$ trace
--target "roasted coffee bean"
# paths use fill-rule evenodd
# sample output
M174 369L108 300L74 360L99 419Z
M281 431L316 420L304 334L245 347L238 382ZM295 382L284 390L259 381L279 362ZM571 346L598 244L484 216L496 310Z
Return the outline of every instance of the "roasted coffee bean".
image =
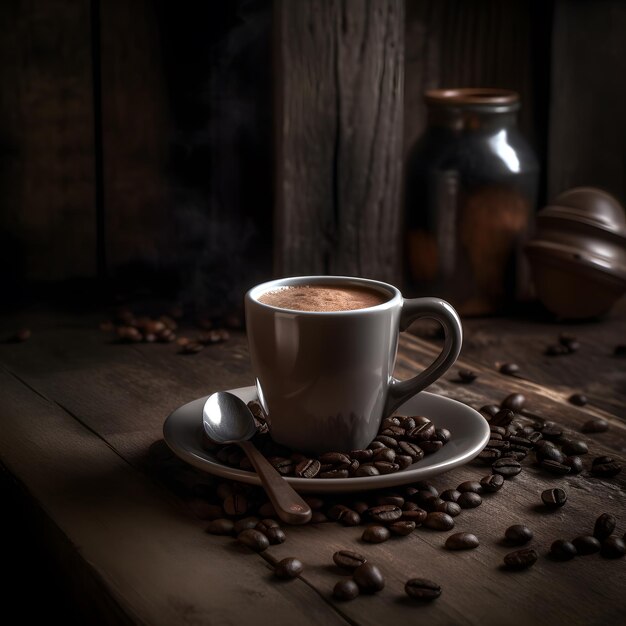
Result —
M591 472L594 476L603 477L612 477L616 475L620 472L622 468L621 464L611 459L609 462L599 463L596 458L592 465ZM598 457L604 459L610 457Z
M573 543L565 540L555 540L551 546L550 553L555 559L563 561L571 560L573 558L578 554L576 547Z
M562 489L558 488L544 490L541 494L541 498L544 505L550 508L557 508L561 507L565 504L567 500L567 496L566 492Z
M380 475L380 473L378 469L372 465L366 464L368 465L360 465L355 474L356 477L360 477Z
M424 526L433 530L444 531L452 529L455 525L454 520L450 515L440 512L432 512L428 513L422 524Z
M359 587L354 581L350 579L342 580L337 582L333 590L333 598L344 601L349 601L355 599L359 594Z
M415 530L417 525L414 521L404 520L401 517L401 520L391 523L387 527L392 534L400 536L404 536L408 535Z
M613 458L609 456L599 456L601 457L597 457L592 460L592 466L594 466L600 464L606 464L614 462Z
M473 492L463 492L457 501L457 504L463 509L472 509L477 507L482 504L482 500L481 496L477 493Z
M524 395L520 393L513 393L508 396L503 400L501 404L502 408L509 409L513 411L517 412L521 411L524 407L526 403L526 399Z
M259 521L254 527L255 529L260 531L265 534L271 528L280 528L279 523L275 520L267 518Z
M578 440L565 440L561 445L561 449L564 454L568 456L575 455L583 455L588 453L588 447L586 443L582 441Z
M399 418L400 420L400 426L406 430L404 431L410 430L416 426L416 422L415 421L412 417L408 416L403 416Z
M342 504L335 504L328 510L327 514L329 518L335 521L339 521L340 517L350 510L350 508Z
M581 393L574 393L576 394L572 394L569 398L569 402L577 406L584 406L588 403L588 399L587 396Z
M467 492L481 493L482 489L480 482L476 481L465 481L458 485L457 490L462 493Z
M399 506L388 504L390 505L383 505L372 507L366 511L367 515L372 521L382 523L389 523L398 520L402 515L402 510Z
M511 435L508 440L511 445L512 450L513 449L522 451L526 451L533 447L533 443L528 438L518 435Z
M246 517L235 522L234 527L234 531L237 535L244 530L256 528L260 520L256 517Z
M299 559L291 557L280 560L275 566L274 571L275 576L281 579L292 579L298 577L302 572L304 568L303 564Z
M418 481L413 484L413 488L417 490L415 493L420 492L424 492L428 491L433 495L438 496L439 492L435 486L431 483L427 481L421 480L423 481Z
M616 525L616 518L608 513L602 513L596 520L594 525L593 536L602 541L608 538L614 532Z
M406 521L412 521L417 525L421 525L427 516L427 512L422 509L417 509L415 510L406 510L402 512L401 520Z
M503 408L492 418L491 423L492 425L506 427L513 421L515 414L509 409Z
M393 473L399 471L400 467L398 464L384 461L378 461L374 463L374 467L378 470L379 474L388 474Z
M507 432L506 428L500 426L490 425L490 430L492 439L493 438L497 438L493 435L499 435L500 440L504 436L508 433Z
M410 440L418 442L426 441L432 439L435 434L435 428L433 424L429 421L424 423L418 424L411 430L407 431L406 435Z
M383 589L385 585L385 582L381 572L376 566L368 562L366 562L354 570L353 577L361 592L368 593L375 593Z
M397 438L405 435L405 428L398 426L392 426L383 430L380 434L383 436L388 436L393 438Z
M499 368L500 373L507 375L515 375L519 373L520 369L518 365L514 363L503 363Z
M379 462L385 462L394 463L396 455L395 451L389 448L383 448L375 451L373 458L374 463Z
M448 489L443 491L440 495L441 499L445 501L456 502L461 492L456 489Z
M541 430L543 438L550 440L556 440L561 438L563 434L562 429L555 425L551 426L546 426Z
M416 502L422 507L428 510L432 509L442 499L429 492L425 491L420 491L415 497Z
M281 528L277 527L269 527L264 533L268 540L271 545L277 545L285 542L286 536L284 532Z
M349 471L346 469L336 469L334 470L329 470L324 472L320 472L318 475L319 478L329 479L342 478L349 478Z
M360 462L365 462L370 461L373 457L374 451L370 449L365 449L363 450L354 450L350 452L350 458L356 459Z
M440 428L435 430L435 438L443 444L445 444L449 442L451 438L451 433L448 429L444 428Z
M501 452L509 449L511 444L508 440L498 439L490 439L487 444L487 448L500 450Z
M485 464L488 465L492 465L496 460L500 459L502 453L498 450L494 449L484 448L479 454L477 458Z
M500 490L504 483L504 477L499 474L493 474L483 477L480 481L480 483L484 492L494 493Z
M441 587L436 583L430 580L422 578L414 578L409 580L405 584L405 591L407 595L413 599L421 601L431 601L437 598L441 595Z
M447 501L443 501L435 507L435 511L446 513L452 517L456 517L460 514L462 509L460 505L456 502Z
M288 475L294 472L295 465L290 458L276 457L267 458L270 462L281 475Z
M391 416L386 418L382 420L381 425L381 430L385 429L391 426L399 426L403 425L399 417L395 416Z
M528 433L527 437L530 442L535 445L542 439L542 433L533 429L532 427L528 427L530 428L530 432ZM526 433L526 428L524 430Z
M323 523L329 521L328 517L322 512L318 510L313 510L310 522L314 524L319 523Z
M243 495L239 494L234 494L229 496L225 499L223 504L224 510L227 515L234 516L239 516L243 515L247 512L248 508L248 504L247 500Z
M221 518L212 521L208 524L206 528L206 532L211 534L218 535L234 535L234 525L233 521L225 518Z
M360 515L362 515L366 512L369 507L370 509L370 505L364 501L356 501L351 504L350 508L355 511Z
M409 456L415 461L420 460L424 455L423 451L417 444L405 441L401 441L398 445L399 449L401 453Z
M497 414L500 409L501 408L497 405L493 404L489 405L485 405L481 407L479 411L489 416L489 417L493 417Z
M349 464L351 459L344 454L339 452L329 452L319 455L318 459L321 464L330 464L335 465L344 464Z
M623 539L616 536L610 536L602 542L600 553L603 558L620 558L626 554L626 545Z
M405 502L405 498L398 494L388 494L386 495L377 496L376 501L377 505L384 505L389 504L397 506L401 508Z
M502 441L504 436L499 433L495 432L491 432L490 437L490 441Z
M345 526L351 527L360 525L361 521L361 517L355 510L349 510L340 516L339 521Z
M367 561L366 557L356 552L344 550L333 553L333 560L337 566L352 571Z
M251 529L243 531L237 535L237 541L238 541L252 550L256 552L261 552L268 548L270 544L266 535L257 530Z
M465 383L471 383L477 378L478 374L472 370L466 369L458 369L458 376L461 381Z
M373 525L365 528L362 535L361 539L366 542L371 543L381 543L388 540L390 537L390 533L388 529L384 526L377 525Z
M533 549L526 548L509 553L504 557L504 563L507 568L519 570L520 569L525 569L531 566L536 562L538 557L537 552Z
M570 473L571 471L570 467L566 464L551 460L546 460L541 462L541 467L550 473L557 475L565 475Z
M540 463L544 461L553 461L559 463L563 463L565 456L559 449L553 446L541 446L535 450L535 456L536 460Z
M609 425L606 420L600 418L596 418L588 421L584 423L581 429L582 433L599 433L608 431Z
M431 440L427 441L423 441L419 444L425 454L432 454L436 452L442 448L444 444L440 441L436 440Z
M359 461L355 459L352 459L350 465L346 468L351 476L354 476L360 465Z
M522 545L529 542L534 536L531 529L524 525L515 524L507 528L505 532L505 538L510 544L517 545Z
M500 458L492 464L492 469L493 473L499 474L506 478L510 478L519 474L522 469L520 462L516 460L508 458Z
M394 449L398 447L398 443L397 439L389 436L384 436L382 435L377 437L373 443L382 443L384 447Z
M566 457L562 462L570 468L570 474L574 475L579 474L583 471L583 463L581 458L577 456Z
M374 441L369 444L368 449L370 449L374 451L378 449L390 447L379 441L374 440Z
M592 536L589 535L585 536L580 536L572 540L573 545L575 546L578 554L582 556L589 555L595 553L599 551L601 547L600 541L596 538Z
M415 462L414 461L410 456L398 454L395 459L396 464L398 464L401 470L406 468L413 464Z
M321 465L319 461L314 459L307 459L297 464L295 468L295 472L296 476L304 478L313 478L318 475L320 471Z
M466 550L475 548L479 546L478 538L474 534L467 532L461 532L450 535L446 540L445 547L450 550Z
M414 502L410 501L406 501L402 507L403 511L411 511L418 510L421 508Z

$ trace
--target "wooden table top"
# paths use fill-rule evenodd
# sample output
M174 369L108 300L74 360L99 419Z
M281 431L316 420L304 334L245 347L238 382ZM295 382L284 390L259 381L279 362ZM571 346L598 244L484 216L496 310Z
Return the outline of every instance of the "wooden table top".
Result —
M286 529L287 541L258 555L242 548L232 539L205 534L206 522L198 517L202 504L189 496L197 484L216 486L213 478L174 462L168 466L175 476L166 475L148 450L161 437L163 420L175 407L213 391L252 383L245 338L241 333L194 356L181 356L173 344L117 344L97 328L100 317L34 313L0 319L3 334L27 324L34 334L25 344L0 344L0 459L54 531L46 536L95 623L188 624L388 624L392 623L467 624L616 624L624 621L626 606L624 559L608 560L596 554L561 563L546 557L552 540L591 533L596 517L605 511L618 517L617 534L626 532L626 471L611 479L596 479L587 472L593 457L608 453L623 461L626 444L626 360L612 355L615 344L626 343L626 315L619 311L601 323L565 327L512 320L475 320L466 322L466 342L459 365L480 374L472 385L454 383L454 370L429 389L479 408L516 391L525 394L529 409L556 422L590 446L582 475L552 478L525 460L524 471L476 509L461 512L453 532L470 531L480 537L479 549L453 553L442 548L448 533L418 529L410 535L373 546L360 542L362 528L348 528L333 522ZM341 574L332 566L332 553L340 549L360 551L381 568L387 584L381 593L341 604L330 594ZM503 556L513 549L502 544L504 529L518 522L532 527L539 561L527 571L509 572L501 568ZM431 361L437 344L405 333L401 339L397 368L402 378ZM426 606L409 601L403 590L406 579L419 576L437 581L444 589L440 598ZM440 490L490 473L487 467L472 463L432 480ZM273 579L271 562L294 555L306 564L302 577L286 583ZM563 330L578 335L582 347L576 354L546 358L543 351ZM558 484L570 494L566 506L551 513L540 506L540 491ZM609 432L590 435L579 433L582 424L595 415L609 420ZM516 360L527 380L499 374L498 363ZM581 409L566 400L575 391L585 391L592 402Z

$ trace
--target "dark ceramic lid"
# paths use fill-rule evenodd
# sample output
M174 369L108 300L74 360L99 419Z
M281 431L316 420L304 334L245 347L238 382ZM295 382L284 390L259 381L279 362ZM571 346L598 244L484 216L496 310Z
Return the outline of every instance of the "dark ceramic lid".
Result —
M505 89L495 88L455 88L451 89L435 89L426 91L424 97L427 104L433 107L443 107L460 108L468 110L503 112L519 110L520 104L520 98L517 92Z

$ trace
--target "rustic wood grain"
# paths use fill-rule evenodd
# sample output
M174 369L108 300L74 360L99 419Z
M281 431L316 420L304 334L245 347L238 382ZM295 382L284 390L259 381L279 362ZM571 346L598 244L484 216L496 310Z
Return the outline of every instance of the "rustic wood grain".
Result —
M171 558L215 570L245 567L249 588L275 594L267 569L258 566L259 559L232 552L230 540L202 535L201 524L190 521L178 501L135 475L133 467L154 476L145 461L148 446L159 437L163 418L179 404L214 390L248 384L251 380L244 336L236 334L230 342L209 348L192 358L178 355L173 345L115 345L95 329L95 318L31 318L30 323L37 331L27 344L0 345L0 363L5 371L0 378L4 398L0 426L0 453L26 485L37 484L36 497L48 503L58 493L53 484L65 484L63 499L50 510L53 516L83 518L87 504L99 520L114 518L128 497L134 499L128 514L99 530L96 539L116 545L117 533L137 535L137 547L122 541L121 549L146 552L152 559L155 538L166 542L162 565ZM559 480L539 472L528 459L523 474L507 482L500 493L485 497L483 505L456 518L456 529L477 533L482 545L472 553L448 553L441 547L448 534L418 530L409 537L374 546L359 542L362 529L349 529L330 523L307 528L289 528L287 543L270 548L267 560L296 555L307 564L302 580L319 594L305 600L299 594L279 602L292 610L306 601L311 617L330 603L341 617L352 624L380 624L382 620L407 621L420 618L436 624L524 624L541 622L582 624L619 622L625 608L623 563L590 556L563 565L545 557L551 541L589 532L597 515L606 511L619 518L618 533L626 531L625 475L603 481L584 474ZM626 424L596 406L580 408L567 404L568 388L502 376L489 361L482 364L463 357L458 365L476 370L480 377L470 385L457 384L452 371L430 389L477 407L521 390L533 410L558 422L589 445L586 468L593 456L607 453L623 457L626 440ZM341 575L331 564L332 551L343 548L364 551L381 567L387 579L386 589L376 597L364 597L350 604L334 603L329 594ZM509 573L499 570L503 555L512 549L501 544L503 530L512 523L528 523L536 533L532 544L541 555L537 564L527 572ZM396 373L405 378L431 361L437 345L403 334ZM430 606L416 606L403 599L403 583L413 575L436 579L445 588L442 597ZM484 466L470 464L434 479L439 489L490 473ZM550 513L540 506L540 491L559 484L570 493L566 507ZM595 415L607 417L611 424L608 433L587 436L577 432L584 421ZM207 615L197 608L199 602L215 602L215 596L207 591L202 598L190 591L184 603L201 624ZM134 569L113 590L123 596L137 585ZM106 571L120 568L120 551L90 560L97 565L106 556ZM32 468L32 451L44 451L46 478ZM76 475L81 488L87 482L95 495L75 497ZM225 602L223 615L238 615L240 603ZM140 519L141 536L130 529L128 515ZM186 481L211 481L200 473L189 471ZM104 472L101 468L121 464L124 470ZM36 438L27 444L33 425L38 420ZM257 596L244 600L252 607L260 607ZM153 572L152 584L159 585L158 572ZM291 584L278 589L281 594L293 589ZM164 521L172 527L165 538ZM93 467L84 465L93 454Z
M93 131L89 2L84 1L44 0L0 2L0 180L0 274L7 282L21 279L44 280L94 275L96 266L95 237Z
M402 136L404 22L404 3L398 0L383 3L341 0L336 2L277 3L275 10L279 86L277 90L276 189L277 193L275 269L279 275L316 274L346 274L393 280L398 278Z
M166 86L164 80L155 3L150 0L131 2L112 0L100 2L100 42L103 149L103 165L106 261L108 271L112 276L127 277L129 269L155 269L168 264L171 253L172 215L167 199L166 166L169 135Z
M317 596L316 592L300 580L288 585L270 583L271 574L261 557L232 546L232 542L216 542L202 532L202 524L186 515L168 494L132 469L125 460L98 437L53 403L39 396L7 373L0 371L0 386L3 391L0 425L3 463L16 474L52 520L72 541L95 577L124 611L130 622L144 624L174 624L233 623L234 610L240 623L317 624L323 621L332 624L346 624L344 620Z
M616 195L623 203L626 199L626 119L623 112L626 108L626 88L623 78L626 73L626 42L624 38L626 27L626 5L618 0L603 0L593 3L560 1L556 2L552 52L552 71L549 146L549 198L573 186L587 185L600 187Z

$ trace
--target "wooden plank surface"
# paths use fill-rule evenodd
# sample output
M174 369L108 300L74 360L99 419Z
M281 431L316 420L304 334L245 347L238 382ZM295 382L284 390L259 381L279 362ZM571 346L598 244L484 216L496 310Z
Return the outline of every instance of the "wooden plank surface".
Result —
M341 0L333 3L316 1L304 3L280 2L275 6L278 76L276 123L276 179L277 207L275 219L276 246L275 268L278 275L334 274L359 275L392 281L397 280L399 267L400 189L402 142L404 19L404 2L392 0L383 3Z
M41 280L93 276L96 268L95 239L93 128L89 2L85 0L13 0L0 3L0 177L0 277L5 285L20 279Z
M456 520L456 529L474 532L482 540L479 550L458 554L441 549L447 534L417 529L410 537L372 546L359 542L360 528L344 528L333 523L287 529L288 541L267 551L265 559L296 555L306 563L304 592L297 583L276 586L260 558L233 551L231 540L204 536L201 522L191 520L183 504L146 479L156 475L147 460L148 447L159 438L164 417L177 405L214 390L243 385L251 382L245 339L240 334L191 358L179 355L173 345L119 345L110 343L108 336L95 330L96 319L46 317L27 319L36 333L27 344L0 345L3 396L0 445L0 457L18 475L70 538L78 534L81 547L94 545L89 562L100 569L105 585L118 603L149 623L165 623L167 616L193 614L198 624L207 621L209 606L234 620L242 604L229 586L216 595L202 587L203 592L176 590L181 603L166 607L162 618L156 616L165 599L137 592L145 584L164 586L164 570L186 577L182 569L170 569L170 561L184 562L210 582L225 568L248 581L244 586L260 592L244 600L261 615L263 601L276 602L279 619L306 604L310 618L370 625L391 619L400 622L418 618L434 623L526 624L546 620L556 623L617 623L626 606L622 592L624 582L623 563L590 556L564 564L544 558L552 539L588 533L598 514L607 511L619 518L618 533L626 531L625 476L600 481L585 474L556 481L526 463L525 471L475 510L465 511ZM567 404L569 389L502 376L492 364L462 359L459 365L474 368L480 375L472 385L458 385L452 372L430 389L475 406L500 400L508 393L522 391L533 410L577 431L590 416L605 415L612 424L608 433L576 436L590 443L590 457L605 453L623 455L626 439L625 423L595 405L581 408ZM339 548L365 551L382 568L387 580L387 589L375 597L364 597L348 604L336 603L329 595L340 574L331 565L332 552ZM504 528L513 523L526 523L533 528L540 560L530 571L512 574L498 568L507 549L500 541ZM442 597L432 605L415 607L403 599L402 583L412 575L435 578L445 588ZM398 374L403 377L425 365L436 351L436 345L404 334L398 361ZM550 514L538 506L540 490L559 484L570 493L565 508ZM488 473L488 468L469 464L432 481L441 489ZM212 484L211 478L190 470L182 478L188 484ZM43 450L46 441L54 441L44 456L45 463L35 462L31 452ZM127 571L123 551L133 554L134 569ZM158 565L143 573L141 562ZM4 327L15 326L17 320L4 320ZM95 510L82 521L87 505ZM112 522L96 526L95 518ZM228 585L228 576L222 576L219 584ZM78 491L88 482L92 491ZM77 467L84 478L76 482ZM94 457L93 468L84 459ZM614 328L622 328L621 317Z

